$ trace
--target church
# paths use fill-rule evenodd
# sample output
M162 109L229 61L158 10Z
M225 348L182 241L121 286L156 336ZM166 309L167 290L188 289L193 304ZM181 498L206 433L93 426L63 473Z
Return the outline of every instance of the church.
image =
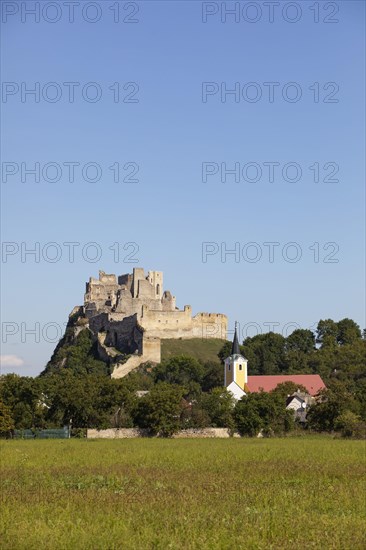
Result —
M326 387L320 376L316 374L306 375L302 374L298 375L262 375L248 376L248 360L241 354L238 340L236 327L230 356L226 358L224 365L224 384L227 390L231 392L236 400L240 400L241 398L249 393L264 391L269 392L276 388L278 384L286 382L292 382L295 384L303 386L307 389L308 394L313 397L322 389Z

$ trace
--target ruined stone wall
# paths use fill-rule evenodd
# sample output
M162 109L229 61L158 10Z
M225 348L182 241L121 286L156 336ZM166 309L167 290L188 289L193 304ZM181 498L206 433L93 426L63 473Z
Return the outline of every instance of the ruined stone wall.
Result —
M138 289L140 279L141 280L145 280L145 276L144 269L142 268L134 268L133 271L132 292L133 297L136 298L138 294Z
M161 345L160 338L146 336L144 333L142 341L142 354L146 361L150 361L156 363L161 363Z
M155 290L151 283L147 280L143 279L145 280L139 280L138 287L138 298L142 299L144 298L151 299L155 299L156 297Z
M112 285L116 286L117 284L117 279L115 274L106 274L105 272L101 271L99 273L99 278L100 282L106 285Z
M161 302L163 311L174 311L177 309L176 306L176 300L174 295L173 297L169 291L165 291L162 298Z
M227 339L227 329L228 321L226 315L221 314L207 313L199 313L193 317L192 322L192 337L203 338L212 338Z
M105 345L113 347L124 353L128 353L141 352L141 336L139 336L141 331L138 327L137 318L136 314L131 316L126 317L121 321L114 321L109 319L104 328L106 333Z
M144 306L142 316L140 322L145 331L151 336L158 337L163 339L170 338L213 338L226 339L227 335L227 317L222 314L218 314L200 313L192 318L192 311L190 306L185 306L184 310L168 311L153 311Z
M187 338L191 337L192 331L192 325L191 308L186 305L183 311L178 310L174 311L157 311L151 310L145 306L143 308L143 313L140 322L145 331L151 336L161 338L178 338L182 337Z
M99 314L94 316L89 319L89 326L91 331L95 334L99 332L106 332L109 322L109 314L107 313L101 313Z

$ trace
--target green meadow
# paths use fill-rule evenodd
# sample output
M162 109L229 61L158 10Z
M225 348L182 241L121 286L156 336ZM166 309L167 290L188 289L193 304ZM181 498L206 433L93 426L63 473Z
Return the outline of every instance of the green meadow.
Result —
M6 549L161 549L291 549L295 548L362 549L366 547L365 530L366 495L365 478L365 441L310 437L275 439L206 439L62 440L0 441L1 477L1 516L0 549Z

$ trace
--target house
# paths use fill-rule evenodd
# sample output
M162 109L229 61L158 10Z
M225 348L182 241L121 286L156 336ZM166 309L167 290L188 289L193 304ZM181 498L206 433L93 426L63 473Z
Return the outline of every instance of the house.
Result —
M307 393L298 390L291 395L289 395L286 401L286 409L293 410L296 418L301 422L306 422L306 416L307 410L310 405L314 403L315 398Z

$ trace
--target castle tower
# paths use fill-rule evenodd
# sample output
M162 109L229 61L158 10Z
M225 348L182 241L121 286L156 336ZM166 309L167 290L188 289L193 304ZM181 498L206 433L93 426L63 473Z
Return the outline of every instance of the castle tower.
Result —
M154 288L155 299L161 299L163 295L163 272L159 271L149 271L148 274L148 279L150 283Z
M235 399L241 399L246 393L246 385L248 380L247 369L247 360L240 352L239 343L237 333L236 322L235 325L235 332L232 346L231 355L225 359L224 370L224 386L234 395Z

